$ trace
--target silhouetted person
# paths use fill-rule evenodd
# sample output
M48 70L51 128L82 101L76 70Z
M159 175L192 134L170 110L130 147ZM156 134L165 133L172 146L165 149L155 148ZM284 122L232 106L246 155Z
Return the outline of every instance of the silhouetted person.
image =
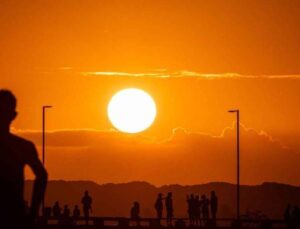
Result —
M157 214L157 219L160 220L161 220L163 211L163 200L162 193L159 193L158 195L154 206Z
M33 143L10 133L10 125L17 115L16 108L16 98L10 91L4 90L0 90L0 188L0 228L10 229L11 228L25 228L25 223L29 228L29 221L32 222L38 216L40 204L41 204L45 191L47 182L47 173L39 159L36 149ZM35 175L35 179L34 184L31 204L29 217L25 217L25 211L23 195L24 187L24 168L27 164L32 170Z
M206 195L202 195L201 198L202 205L202 209L201 209L202 211L204 224L208 224L207 223L209 219L209 201L206 197Z
M81 202L83 206L83 212L86 222L86 224L88 224L89 218L89 214L91 210L92 212L92 199L89 195L88 191L85 191L84 195L81 201Z
M195 201L194 196L193 194L189 195L191 196L187 195L187 199L186 199L188 207L188 210L189 222L192 227L194 225L195 217Z
M73 221L72 221L74 225L76 225L78 220L80 217L80 210L78 206L79 205L75 205L73 211L72 217Z
M167 215L167 225L170 226L172 225L173 211L173 207L172 192L170 192L167 195L166 199L165 197L165 203Z
M79 205L75 205L73 212L73 217L76 221L80 216L80 210L78 206Z
M59 205L59 203L57 200L52 208L53 216L57 219L59 219L61 216L61 209Z
M218 209L218 198L215 193L215 191L212 191L211 194L210 199L210 203L211 213L214 226L216 223L216 217Z
M194 200L194 211L195 223L197 226L201 226L201 202L199 196L200 195L197 195Z
M64 206L63 217L66 219L70 217L70 210L68 206L69 205L66 205Z
M130 211L131 219L135 221L136 221L136 222L139 227L140 221L140 206L139 202L135 201L133 204L133 205Z
M72 218L70 216L70 210L68 206L69 205L64 205L63 213L62 214L59 220L59 224L64 225L70 225L72 222Z

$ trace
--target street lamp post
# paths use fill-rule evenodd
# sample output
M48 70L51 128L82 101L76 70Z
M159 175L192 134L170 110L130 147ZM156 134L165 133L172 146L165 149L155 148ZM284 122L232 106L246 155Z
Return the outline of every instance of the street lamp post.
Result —
M46 115L45 117L46 112L46 109L51 108L53 107L48 105L43 105L42 108L42 162L45 167L45 123L46 125L45 121ZM45 198L43 196L42 204L42 208L44 214L45 202Z
M240 114L239 109L235 109L237 110L229 110L228 112L232 113L236 113L237 125L237 143L236 147L237 153L237 183L236 190L237 192L236 199L237 197L236 201L237 207L236 205L237 210L236 215L238 223L240 220L240 133L239 135L240 129L239 131L240 125Z

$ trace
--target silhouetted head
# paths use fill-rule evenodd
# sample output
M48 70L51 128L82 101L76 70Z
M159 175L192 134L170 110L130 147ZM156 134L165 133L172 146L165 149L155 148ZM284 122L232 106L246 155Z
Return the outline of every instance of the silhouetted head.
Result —
M78 205L75 205L75 209L78 209Z
M89 196L89 192L86 190L84 194L87 196L88 194Z
M59 201L57 201L56 200L55 205L59 205Z
M162 198L162 193L159 193L158 196L160 198Z
M68 207L68 205L64 205L64 208L67 209Z
M211 191L211 196L215 196L215 191Z
M17 101L15 95L14 97L13 93L7 90L0 90L0 126L9 126L12 121L16 118L17 114L16 109L16 105Z
M172 197L172 192L168 192L168 196L171 197Z
M189 195L192 197L190 198L194 198L194 194Z
M204 195L201 195L202 200L203 199L206 199L206 195L202 194Z

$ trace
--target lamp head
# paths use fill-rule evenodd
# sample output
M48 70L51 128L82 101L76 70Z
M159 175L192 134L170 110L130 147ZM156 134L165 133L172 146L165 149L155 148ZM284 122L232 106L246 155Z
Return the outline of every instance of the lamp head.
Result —
M48 105L44 105L43 107L44 109L47 108L52 108L54 106Z

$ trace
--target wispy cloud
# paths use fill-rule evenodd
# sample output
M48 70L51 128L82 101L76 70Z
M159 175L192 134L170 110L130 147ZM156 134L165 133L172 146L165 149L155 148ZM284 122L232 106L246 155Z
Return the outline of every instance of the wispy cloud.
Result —
M114 71L87 71L75 69L70 66L62 66L53 70L48 69L44 69L39 72L46 74L57 74L58 72L66 74L73 74L91 77L136 77L159 78L181 78L185 77L189 78L210 79L222 79L226 78L239 79L300 79L300 74L274 75L276 74L256 74L258 75L250 74L242 74L233 72L217 73L206 73L188 70L180 70L174 71L162 68L160 69L154 69L149 71L143 72Z
M126 77L146 77L169 78L173 78L190 77L210 79L230 78L241 79L256 79L254 78L263 79L300 79L300 75L297 74L293 75L245 75L237 73L204 73L193 71L186 70L174 71L169 71L165 69L161 69L148 72L133 72L111 71L93 71L81 72L82 75L89 76L96 76L103 77L107 76Z
M84 72L81 74L88 76L126 76L131 77L129 76L136 77L164 77L162 78L170 77L170 75L169 74L157 73L153 72L143 73L139 73L121 72L109 72L97 71L95 72Z

